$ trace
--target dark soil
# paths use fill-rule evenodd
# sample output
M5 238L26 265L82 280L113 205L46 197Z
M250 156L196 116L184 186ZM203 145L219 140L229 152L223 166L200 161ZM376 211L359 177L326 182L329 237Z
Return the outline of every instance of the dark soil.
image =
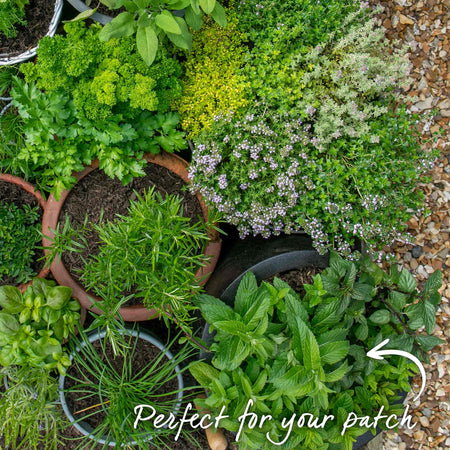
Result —
M39 220L41 222L43 212L37 200L34 196L15 184L3 181L0 181L0 203L4 202L7 203L14 203L16 206L21 208L24 204L34 207L39 206L40 215ZM32 262L31 267L37 275L42 269L44 264L44 260L39 260L45 255L41 249L36 248L34 261ZM8 277L0 280L0 286L7 285L18 285L14 277ZM37 241L37 246L41 245L41 241Z
M117 214L127 215L130 199L136 200L135 190L140 196L154 185L164 198L165 194L181 195L184 199L182 204L184 216L190 218L193 224L202 216L201 207L196 197L188 192L182 192L186 184L182 179L164 167L149 163L145 168L146 176L134 178L128 185L124 186L119 180L109 178L102 170L94 170L75 185L65 202L61 211L59 219L62 228L66 214L69 216L71 224L75 227L82 225L87 215L88 222L99 223L102 212L102 221L111 221L115 219ZM91 232L87 237L88 245L82 253L67 252L63 254L62 261L71 274L73 278L79 282L80 272L84 267L83 259L87 260L90 256L97 255L100 250L97 233ZM140 299L136 299L127 303L131 305Z
M147 341L139 340L139 346L137 347L133 357L132 374L134 375L144 368L160 355L160 350ZM175 450L189 449L193 450L198 449L209 449L205 434L202 430L197 430L190 434L191 442L182 437L176 442L167 437L166 440L168 447ZM66 397L69 408L73 411L80 411L84 409L100 403L99 397L95 396L89 399L79 399L75 393L68 393ZM72 426L63 431L65 447L65 449L73 449L80 445L80 439L70 440L81 436L77 430ZM96 385L100 382L90 374L83 373L82 375L74 363L68 370L68 374L81 378ZM98 408L98 414L84 419L94 428L101 424L105 417L105 413ZM168 382L157 391L158 394L168 393L177 389L178 385L176 379L173 379ZM111 358L108 359L112 367L116 372L121 373L123 366L123 357ZM93 345L97 352L102 355L101 343L97 341ZM66 389L77 383L66 377ZM167 400L175 398L174 394L163 396L160 400ZM109 344L106 344L106 353L112 356L112 351ZM101 445L93 446L87 443L87 448L100 449ZM144 398L141 403L145 403L152 397ZM96 409L93 408L84 414L90 413ZM188 431L193 431L186 426L183 428ZM174 438L177 431L176 428L172 437ZM74 417L82 417L83 413ZM186 397L190 396L188 392L184 396ZM149 444L149 449L154 447ZM173 347L170 351L176 351ZM132 339L132 346L135 340ZM131 409L135 406L131 404ZM180 410L183 411L183 405Z
M305 267L284 272L283 272L265 280L270 283L272 283L274 278L275 277L279 278L284 281L297 293L302 297L306 294L303 284L312 284L314 276L325 270L320 268L312 266L314 267Z
M30 0L29 5L25 6L25 18L28 24L16 26L17 36L13 38L7 38L0 33L0 56L16 56L37 45L38 41L48 33L50 23L54 14L55 0Z

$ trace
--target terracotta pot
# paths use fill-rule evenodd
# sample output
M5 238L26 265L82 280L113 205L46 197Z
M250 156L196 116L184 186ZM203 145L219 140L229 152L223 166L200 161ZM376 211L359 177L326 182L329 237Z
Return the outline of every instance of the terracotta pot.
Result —
M74 280L64 265L62 261L59 262L55 259L51 266L51 272L59 284L73 288L73 296L78 299L85 308L98 314L102 314L102 311L93 306L91 298L95 301L102 301L97 297L88 293L81 285ZM143 155L148 162L167 168L180 177L184 182L189 183L187 168L188 164L185 160L175 155L164 152L156 155L150 154ZM55 235L49 229L56 229L62 207L70 191L66 190L62 192L59 202L52 195L48 198L43 219L43 234L52 238ZM215 267L221 250L221 241L216 231L212 230L210 234L211 241L204 250L204 255L211 255L210 260L206 266L198 270L196 274L197 279L201 281L201 285L205 284ZM149 309L142 305L132 305L119 308L119 313L125 321L143 321L159 317L155 309ZM98 168L99 164L96 159L92 165L77 173L73 174L79 181L89 173ZM196 195L201 207L205 221L208 216L208 211L204 203L199 194ZM50 246L51 242L47 239L43 238L44 246Z
M19 186L27 192L33 195L37 200L42 210L45 216L45 209L46 203L43 197L39 191L36 191L34 186L21 178L8 174L0 174L0 180L2 181L11 183ZM46 278L50 271L49 268L43 268L37 276L41 278ZM27 287L31 284L31 280L30 282L17 286L22 293L24 292ZM44 228L41 229L44 231ZM44 244L44 238L43 241Z

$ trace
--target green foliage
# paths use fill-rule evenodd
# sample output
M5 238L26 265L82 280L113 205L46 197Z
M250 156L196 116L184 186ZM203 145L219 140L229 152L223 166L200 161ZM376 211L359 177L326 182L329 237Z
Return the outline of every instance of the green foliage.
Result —
M410 390L408 378L415 366L402 357L390 356L380 362L368 358L365 353L386 338L390 339L389 348L400 348L423 359L426 352L443 341L433 336L416 334L416 330L427 322L426 333L433 331L442 278L441 272L436 272L431 276L422 293L417 290L415 280L405 268L400 273L394 265L388 274L366 259L355 263L340 258L336 253L332 253L329 267L320 275L314 276L314 284L305 284L306 295L302 299L284 282L275 277L273 285L263 282L258 286L254 275L248 272L241 281L232 308L214 297L199 295L199 306L205 319L216 333L211 349L213 353L212 365L201 363L191 368L191 373L209 392L207 399L198 401L199 405L210 411L214 417L224 404L229 418L222 423L231 431L237 431L239 426L237 418L242 415L249 399L253 401L252 411L258 414L270 414L273 418L258 429L245 428L239 442L239 448L253 449L298 448L306 449L325 448L331 443L340 448L351 449L354 438L368 430L363 427L351 427L341 436L342 426L349 412L374 417L382 405L390 414L398 412L398 391ZM270 443L265 436L267 432L278 443L286 434L286 426L281 426L282 420L290 418L294 412L298 414L309 413L321 418L330 413L336 418L325 425L323 429L309 429L294 427L289 440L281 448Z
M13 38L17 35L17 31L16 27L19 25L26 25L25 14L24 8L29 2L29 0L0 0L0 35L4 34L3 35L7 38Z
M191 223L191 219L183 216L182 198L168 194L164 198L152 188L143 197L131 202L127 216L119 216L112 222L90 224L78 230L63 227L54 240L53 255L57 255L70 248L76 248L69 242L75 238L77 248L84 246L83 236L88 232L94 231L98 237L100 253L88 259L81 275L84 286L104 301L103 311L115 310L117 303L122 302L124 297L140 299L149 309L154 308L167 319L175 320L180 328L187 332L191 332L189 327L190 313L195 309L192 300L201 288L195 273L206 264L208 257L202 253L209 239L207 231L213 222L206 224L201 221ZM62 243L62 248L57 247L57 243Z
M225 219L238 227L242 237L251 234L267 236L302 229L312 236L315 248L322 253L331 248L348 255L356 237L377 249L397 238L409 238L403 231L412 211L417 211L423 208L423 194L414 188L436 158L436 152L427 152L420 147L415 123L419 116L411 115L403 108L384 114L370 122L370 132L358 138L341 137L327 145L327 151L323 151L317 146L310 125L299 115L292 118L267 111L265 104L255 106L242 120L226 119L216 123L214 131L198 139L194 150L190 173L192 188L199 191L207 202L224 213Z
M136 441L141 449L145 447L150 434L154 448L167 448L168 435L174 434L174 430L167 427L156 429L151 421L141 421L134 427L136 416L134 410L137 405L147 404L155 408L156 415L163 414L166 418L180 407L181 401L177 396L184 390L170 387L168 393L164 391L166 383L172 387L177 380L176 366L183 363L192 356L192 348L185 346L170 360L164 351L159 352L146 363L139 371L135 370L135 362L133 361L140 349L139 344L141 339L132 336L130 331L123 328L117 330L125 342L125 352L119 356L113 356L105 338L99 338L100 348L94 347L85 331L81 330L77 349L72 344L73 368L77 368L78 375L69 372L66 377L71 379L72 387L63 389L66 395L70 392L96 405L101 404L102 408L95 408L78 417L86 418L101 415L99 425L92 431L93 441L97 441L102 438L107 441L114 440L117 445L127 447L127 442ZM84 438L76 449L84 449L88 447L89 436ZM186 371L190 365L185 365L179 373ZM166 348L169 352L174 340ZM101 336L97 329L94 335ZM102 448L108 448L107 442Z
M28 286L23 295L15 286L0 286L0 305L2 309L0 313L0 363L4 368L14 364L24 367L35 367L42 368L48 371L56 369L62 374L70 364L70 360L62 347L62 341L74 331L80 317L79 311L80 307L76 300L71 300L72 289L66 287L55 286L55 282L35 277L31 286Z
M188 50L191 50L192 38L189 27L198 30L203 24L203 13L210 15L221 26L226 26L225 9L215 0L168 0L164 1L144 0L99 0L113 10L123 7L127 10L119 14L110 22L104 26L99 36L100 40L104 42L116 38L135 36L137 49L145 63L150 66L164 46L166 36L175 46ZM172 11L186 8L184 17L178 17Z
M239 27L242 32L247 33L252 46L251 50L247 56L244 72L252 87L252 95L256 98L268 102L280 112L288 112L302 96L305 86L301 79L304 67L291 67L297 55L307 55L310 51L324 42L337 40L346 32L349 22L353 20L367 21L367 11L359 8L360 2L356 0L330 0L326 1L306 0L288 0L281 4L272 0L237 2L236 8L239 19Z
M28 281L36 274L31 267L34 261L35 253L41 239L40 230L41 221L39 206L33 207L26 205L19 207L12 203L0 202L0 278L12 277L20 284Z
M227 221L237 226L242 237L250 234L268 236L302 229L313 237L315 247L322 253L332 248L347 256L356 238L378 248L402 236L411 212L421 210L423 197L415 187L436 156L436 152L427 153L419 147L415 126L416 116L410 117L404 108L394 107L402 98L401 90L408 82L408 63L404 57L405 49L394 50L364 4L354 0L332 0L324 2L309 0L280 2L251 0L237 3L238 30L248 35L250 48L244 56L244 65L238 74L249 84L247 97L253 101L234 114L216 115L214 126L196 137L191 170L192 188L198 190L210 204L224 212Z
M64 444L60 441L60 430L66 425L67 421L63 416L58 405L58 378L50 375L48 371L43 368L10 366L2 369L2 375L7 376L8 388L0 397L0 432L5 448L12 449L35 450L42 448L49 450L56 450ZM45 433L41 432L44 427Z
M199 33L194 33L193 50L187 57L185 65L184 94L177 102L177 108L181 116L181 123L190 138L194 137L203 130L210 130L213 123L213 117L238 111L248 104L246 93L248 86L243 75L238 72L243 65L245 47L243 47L244 35L237 30L237 20L231 20L226 28L222 28L214 24L208 23Z
M174 130L179 118L173 113L152 113L148 111L142 111L131 124L124 121L121 114L114 114L103 120L91 121L81 116L70 98L60 90L43 93L33 84L27 84L16 77L12 91L13 104L17 109L24 135L24 146L19 149L19 153L9 160L5 159L3 164L8 164L11 168L26 166L26 170L36 176L36 182L42 189L52 192L58 199L63 189L70 189L77 180L72 175L72 171L79 171L97 157L99 161L99 166L110 178L117 177L125 184L131 181L133 177L144 175L143 167L146 163L142 157L144 152L158 153L162 149L170 151L182 148L186 145L181 132ZM13 148L17 147L12 143Z
M120 122L132 123L142 115L142 110L166 113L170 110L170 103L181 96L182 86L180 81L181 69L175 59L168 57L167 52L162 51L152 67L148 67L137 54L135 42L130 38L113 39L108 42L99 42L98 38L101 28L97 23L87 28L83 22L65 24L66 36L59 35L43 38L39 44L37 64L28 63L21 66L21 70L25 75L27 83L35 82L37 87L49 93L54 91L71 93L79 116L93 121L109 119L111 115L120 115Z

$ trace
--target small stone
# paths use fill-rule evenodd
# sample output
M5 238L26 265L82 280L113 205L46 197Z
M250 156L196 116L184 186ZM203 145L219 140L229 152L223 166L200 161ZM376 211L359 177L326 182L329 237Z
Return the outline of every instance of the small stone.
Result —
M444 389L441 388L437 389L435 396L436 395L438 397L443 397L445 396L445 392Z
M425 432L421 430L419 430L413 434L414 439L417 439L415 440L420 441L425 440L426 436Z
M393 28L396 28L399 22L399 17L396 15L394 15L391 19L391 24Z
M429 424L429 419L427 417L423 416L422 415L419 419L419 421L423 427L429 427L430 423Z
M421 411L424 416L428 418L430 418L432 413L432 410L429 408L423 408Z
M416 259L411 259L410 263L410 267L412 270L416 270L419 264L418 263Z
M413 25L414 23L414 21L408 17L402 14L399 15L399 20L401 24L408 25Z
M413 258L418 258L422 255L423 251L422 247L417 245L413 247L411 253Z
M433 97L429 97L425 99L425 100L417 102L417 103L413 105L416 109L417 111L421 111L431 109L432 107Z

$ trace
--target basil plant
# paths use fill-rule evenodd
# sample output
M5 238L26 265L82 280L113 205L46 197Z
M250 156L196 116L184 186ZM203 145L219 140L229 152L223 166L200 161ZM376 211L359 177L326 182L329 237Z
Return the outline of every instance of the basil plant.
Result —
M49 370L56 369L63 375L66 369L71 363L69 358L62 348L62 343L74 330L79 321L80 316L79 312L80 308L78 301L71 299L72 289L67 287L56 286L54 281L35 278L32 285L28 286L23 295L15 286L0 286L0 305L2 309L0 313L0 365L6 367L13 365L39 367Z
M201 314L216 333L211 349L212 363L200 362L190 369L194 377L209 392L206 399L197 401L199 407L209 411L216 417L224 406L227 417L219 424L233 433L240 431L239 419L245 412L250 399L252 403L251 411L259 416L269 415L273 418L254 428L244 427L238 439L239 449L351 449L355 438L367 431L367 427L350 426L340 433L350 413L373 417L382 408L390 414L403 414L400 392L410 390L410 376L417 372L417 367L404 357L392 355L382 360L368 358L367 352L389 337L387 348L403 349L423 359L426 352L443 341L431 335L435 324L437 306L440 301L439 290L442 284L442 274L437 270L426 282L423 291L419 291L415 280L405 268L401 271L394 265L388 274L367 259L352 263L332 253L329 268L315 277L313 283L304 285L306 294L302 298L280 279L275 278L272 285L263 281L259 286L253 273L246 274L239 285L233 307L211 296L200 295ZM286 422L295 414L301 415L307 413L325 420L326 425L318 428L294 427L288 441L280 446L269 441L267 435L275 442L281 442L286 434ZM335 420L326 422L329 413ZM417 332L424 326L427 334Z
M113 38L136 35L137 48L144 61L150 66L158 53L158 49L165 35L176 46L187 50L191 50L192 38L189 27L195 30L199 30L203 23L203 13L210 15L220 26L226 26L226 17L224 8L215 0L99 0L113 11L123 7L127 10L122 12L110 22L104 26L99 36L101 41L108 41ZM185 9L184 17L178 17L173 11Z

